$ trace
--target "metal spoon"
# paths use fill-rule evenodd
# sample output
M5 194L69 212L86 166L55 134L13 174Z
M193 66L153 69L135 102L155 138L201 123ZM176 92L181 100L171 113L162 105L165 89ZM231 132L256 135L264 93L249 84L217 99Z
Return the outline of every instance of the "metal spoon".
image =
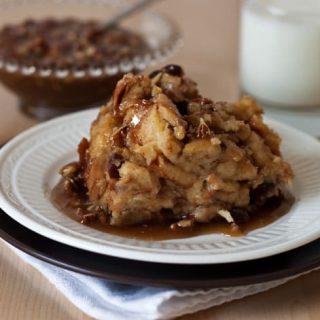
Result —
M159 0L141 0L136 3L134 3L126 7L109 20L103 25L107 28L112 27L125 18L141 10Z

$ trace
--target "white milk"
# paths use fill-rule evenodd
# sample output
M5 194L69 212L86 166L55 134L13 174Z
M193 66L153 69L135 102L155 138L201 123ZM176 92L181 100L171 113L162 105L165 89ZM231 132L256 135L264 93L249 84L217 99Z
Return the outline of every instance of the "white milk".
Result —
M240 73L242 90L252 95L262 102L271 105L282 107L320 107L320 0L248 0L243 3L241 23L240 58Z

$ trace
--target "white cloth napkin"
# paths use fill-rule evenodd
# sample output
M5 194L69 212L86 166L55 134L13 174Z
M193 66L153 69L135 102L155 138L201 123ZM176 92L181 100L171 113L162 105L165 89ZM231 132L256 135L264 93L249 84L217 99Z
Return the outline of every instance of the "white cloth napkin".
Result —
M84 275L55 266L35 258L9 245L10 248L21 258L26 262L35 268L67 298L71 302L85 313L95 319L102 320L142 320L171 319L185 314L192 313L251 295L271 289L301 275L302 274L278 280L245 286L240 286L228 288L220 288L201 290L180 290L165 288L148 287L118 284L91 276Z

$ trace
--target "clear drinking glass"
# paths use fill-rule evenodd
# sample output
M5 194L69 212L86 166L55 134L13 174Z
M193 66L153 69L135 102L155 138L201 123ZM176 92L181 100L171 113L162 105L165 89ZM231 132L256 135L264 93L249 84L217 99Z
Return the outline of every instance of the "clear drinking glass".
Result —
M240 79L242 91L255 97L262 105L276 107L302 109L320 108L320 0L248 0L243 2L241 16L240 49Z

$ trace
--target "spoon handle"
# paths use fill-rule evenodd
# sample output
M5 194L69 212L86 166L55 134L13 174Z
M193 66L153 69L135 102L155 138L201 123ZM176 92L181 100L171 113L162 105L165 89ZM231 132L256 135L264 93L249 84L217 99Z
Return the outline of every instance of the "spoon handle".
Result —
M160 0L141 0L128 6L123 9L125 10L123 10L118 13L108 21L106 22L105 27L109 27L113 26L125 18L141 10L155 2Z

